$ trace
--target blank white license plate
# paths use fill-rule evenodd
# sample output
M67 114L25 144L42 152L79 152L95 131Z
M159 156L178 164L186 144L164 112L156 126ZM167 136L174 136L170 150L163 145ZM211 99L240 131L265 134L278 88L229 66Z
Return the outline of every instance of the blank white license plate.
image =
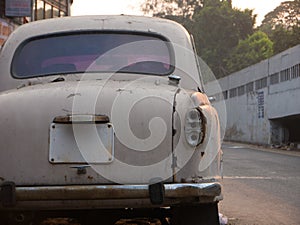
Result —
M114 133L112 125L108 123L104 124L81 123L75 124L68 124L52 123L50 127L49 155L49 161L52 163L109 163L113 161L114 153Z

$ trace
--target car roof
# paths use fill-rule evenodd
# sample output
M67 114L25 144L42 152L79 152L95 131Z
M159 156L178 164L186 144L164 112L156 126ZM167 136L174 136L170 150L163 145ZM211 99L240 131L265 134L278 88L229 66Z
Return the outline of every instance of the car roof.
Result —
M184 28L179 24L170 20L160 18L140 16L122 15L104 15L100 16L82 16L66 17L43 20L38 21L29 23L25 25L21 26L15 31L15 35L19 35L21 33L24 39L30 38L32 36L47 34L51 33L87 30L109 30L116 31L120 30L125 31L131 31L153 33L168 37L168 38L172 39L172 42L180 42L179 40L185 37L189 36Z

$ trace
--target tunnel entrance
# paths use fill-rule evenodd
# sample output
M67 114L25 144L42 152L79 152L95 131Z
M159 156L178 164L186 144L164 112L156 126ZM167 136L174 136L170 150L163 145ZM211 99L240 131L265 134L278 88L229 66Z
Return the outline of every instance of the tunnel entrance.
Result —
M271 131L271 144L276 145L280 145L282 144L289 145L291 144L296 146L300 144L300 114L296 114L298 115L294 115L280 118L272 119L270 119Z

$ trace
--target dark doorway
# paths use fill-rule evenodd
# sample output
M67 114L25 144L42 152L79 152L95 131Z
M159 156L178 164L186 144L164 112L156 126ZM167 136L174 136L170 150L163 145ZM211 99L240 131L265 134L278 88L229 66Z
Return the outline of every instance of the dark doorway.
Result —
M300 143L300 114L296 114L298 115L294 115L280 118L272 119L270 119L271 127L271 143L274 144L279 144Z

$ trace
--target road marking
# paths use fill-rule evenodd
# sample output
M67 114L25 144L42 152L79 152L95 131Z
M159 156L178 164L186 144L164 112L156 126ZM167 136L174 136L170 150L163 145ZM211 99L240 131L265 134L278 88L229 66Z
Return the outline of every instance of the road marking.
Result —
M273 179L276 180L274 179L281 180L300 179L300 177L272 177L255 176L223 176L223 179L251 179L256 180L254 179L259 180L269 180Z
M225 148L234 149L246 148L243 146L228 146L224 145Z
M271 177L267 177L255 176L249 177L251 176L225 176L222 178L227 179L251 179L266 180L270 180L274 178Z

